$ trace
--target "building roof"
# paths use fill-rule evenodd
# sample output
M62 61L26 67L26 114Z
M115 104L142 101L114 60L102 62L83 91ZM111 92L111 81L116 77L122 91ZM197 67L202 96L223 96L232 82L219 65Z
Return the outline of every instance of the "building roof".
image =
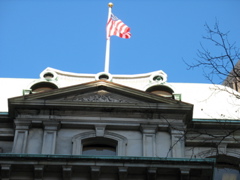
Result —
M167 74L161 70L143 74L131 75L114 75L102 72L97 74L85 74L66 72L51 68L46 68L40 75L40 79L31 79L9 78L0 78L0 84L2 85L0 89L0 112L8 112L8 99L19 96L26 95L29 89L31 89L35 84L48 83L60 88L78 85L80 84L92 82L103 78L110 82L142 91L147 91L151 87L158 87L158 86L171 88L175 95L181 96L181 101L192 104L194 105L193 118L196 119L211 119L234 120L238 120L240 116L240 104L239 100L240 94L232 89L222 85L221 85L190 83L173 83L167 82Z

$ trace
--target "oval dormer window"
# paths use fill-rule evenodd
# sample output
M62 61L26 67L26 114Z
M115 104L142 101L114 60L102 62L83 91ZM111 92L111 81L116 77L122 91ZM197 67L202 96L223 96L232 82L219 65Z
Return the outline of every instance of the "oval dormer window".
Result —
M55 84L47 82L42 82L35 84L31 87L32 91L32 93L38 93L47 91L55 89L59 89L58 88Z
M45 73L43 77L46 79L53 79L54 78L54 74L49 72L50 73Z
M173 95L174 91L170 88L166 86L160 85L156 85L158 86L153 86L147 89L146 92L148 92L159 95L160 96L166 97L173 98Z
M102 80L111 81L112 79L112 77L110 73L102 72L98 73L95 77L96 80Z

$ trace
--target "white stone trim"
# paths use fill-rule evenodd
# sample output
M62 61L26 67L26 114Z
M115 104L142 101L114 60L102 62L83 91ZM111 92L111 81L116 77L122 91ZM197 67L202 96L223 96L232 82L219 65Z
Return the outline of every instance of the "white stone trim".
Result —
M152 73L149 79L150 82L153 83L162 84L166 82L167 82L167 74L162 71L160 71ZM161 80L154 80L155 76L156 77L159 76L161 77Z
M101 72L97 74L96 73L95 80L100 80L100 78L99 77L103 75L105 75L109 77L107 80L108 81L112 81L112 77L113 78L111 74L106 72Z

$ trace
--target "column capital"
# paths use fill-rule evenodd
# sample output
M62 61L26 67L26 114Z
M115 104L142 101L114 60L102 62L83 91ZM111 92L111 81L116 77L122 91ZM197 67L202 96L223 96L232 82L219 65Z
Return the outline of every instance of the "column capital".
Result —
M185 131L184 133L184 130L172 129L169 130L169 131L171 135L177 136L181 136L184 135Z
M18 130L29 130L31 123L31 121L25 120L20 120L16 119L15 121L14 119L15 129Z
M151 125L145 124L141 124L140 129L142 132L142 133L147 134L154 134L158 131L157 130L158 125Z
M55 122L47 121L48 122L43 122L44 128L46 130L51 130L49 131L53 130L51 131L57 131L60 127L60 123L59 122Z

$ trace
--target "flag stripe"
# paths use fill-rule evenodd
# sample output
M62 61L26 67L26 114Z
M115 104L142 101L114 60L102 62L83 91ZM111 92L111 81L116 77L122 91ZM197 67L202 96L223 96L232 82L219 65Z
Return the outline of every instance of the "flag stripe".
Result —
M114 35L122 38L126 38L127 39L131 37L130 28L119 19L115 16L112 13L110 17L110 18L107 23L107 29L106 27L107 33L107 40L110 36Z

